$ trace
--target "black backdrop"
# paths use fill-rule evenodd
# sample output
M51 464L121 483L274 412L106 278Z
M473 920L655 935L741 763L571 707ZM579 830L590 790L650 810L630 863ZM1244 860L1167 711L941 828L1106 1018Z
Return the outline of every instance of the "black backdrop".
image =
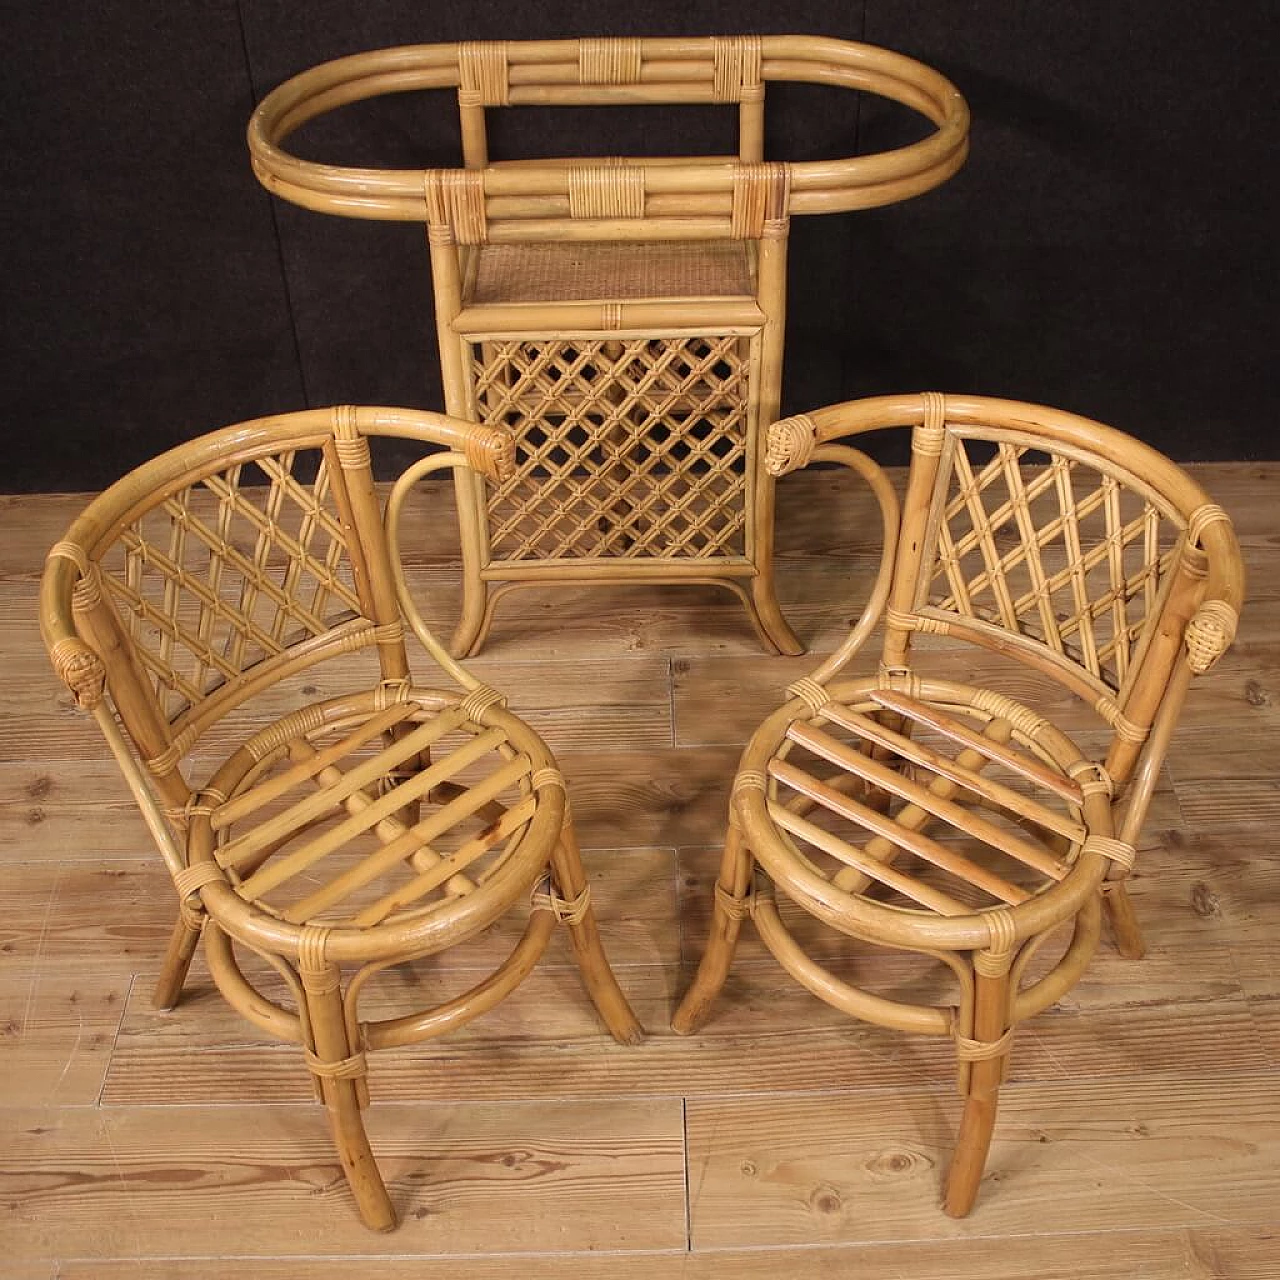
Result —
M3 71L4 367L8 438L1 487L10 491L96 488L150 454L208 428L263 413L345 400L441 407L421 227L330 218L271 201L251 176L242 134L253 103L285 77L339 54L397 43L584 35L802 31L868 40L919 57L953 78L973 107L972 155L964 171L935 193L889 209L793 220L785 412L860 394L935 387L1039 399L1113 422L1184 459L1280 457L1269 413L1277 398L1276 255L1277 5L1251 0L887 0L610 4L368 0L47 1L7 8ZM422 166L455 163L455 109L448 94L428 94L359 105L309 127L299 144L336 162ZM646 143L704 152L732 137L724 109L669 109L636 120L629 112L511 112L495 122L496 150L604 152ZM794 160L877 150L912 137L910 113L837 91L783 85L770 91L769 156Z

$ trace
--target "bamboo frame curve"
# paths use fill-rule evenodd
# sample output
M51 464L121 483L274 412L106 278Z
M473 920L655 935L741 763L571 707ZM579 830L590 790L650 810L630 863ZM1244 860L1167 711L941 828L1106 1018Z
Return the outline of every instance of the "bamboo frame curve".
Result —
M1085 416L1039 404L992 397L946 393L942 396L944 420L961 428L993 428L1026 432L1033 448L1037 439L1075 452L1095 465L1103 461L1124 475L1124 482L1186 526L1197 509L1212 505L1211 497L1186 471L1157 450L1119 430ZM791 429L812 429L814 446L894 427L914 427L925 423L927 394L895 394L848 401L828 406L769 426L766 465L775 478L801 468L807 459L787 451ZM1220 600L1238 613L1245 597L1245 574L1238 542L1230 521L1216 521L1205 528L1199 538L1210 560L1204 600Z
M967 154L969 112L962 95L943 75L912 59L869 45L823 37L761 36L761 81L799 81L870 92L895 100L929 119L937 129L924 140L874 156L791 164L790 214L815 214L871 207L915 196L945 181L962 165ZM384 94L460 86L459 44L401 46L348 56L312 68L278 86L260 103L246 134L256 176L273 193L315 211L376 220L425 221L424 171L347 168L305 161L284 150L281 143L307 121L344 105ZM569 84L563 68L578 65L580 41L507 42L501 46L509 69L508 103L714 102L713 38L639 40L640 83L627 85ZM659 204L650 212L674 218L726 218L732 210L733 164L665 161L644 169L644 189ZM508 167L489 165L480 170L486 199L507 201L492 212L531 223L561 218L569 189L567 167L554 161Z
M447 465L458 467L481 461L496 479L505 476L515 439L504 428L465 421L430 411L381 406L335 406L268 416L234 424L192 439L146 461L99 494L69 526L61 545L79 548L82 559L91 564L143 513L202 477L284 451L322 448L344 418L364 437L385 436L441 446L449 452ZM203 710L175 721L172 732L198 739L208 725L265 686L326 658L333 647L347 644L345 634L337 631L310 644L295 646L277 661L265 660L214 694ZM39 624L46 648L52 653L60 643L85 647L71 612L72 592L81 574L76 562L64 555L52 555L45 565L39 592Z

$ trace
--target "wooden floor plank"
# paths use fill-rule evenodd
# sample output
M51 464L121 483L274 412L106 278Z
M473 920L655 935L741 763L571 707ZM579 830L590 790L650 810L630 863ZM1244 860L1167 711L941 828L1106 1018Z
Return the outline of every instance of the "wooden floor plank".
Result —
M694 1250L748 1244L769 1245L1014 1234L1033 1231L1049 1217L1110 1230L1273 1222L1280 1193L1280 1098L1272 1075L1234 1078L1226 1086L1201 1076L1156 1084L1141 1081L1008 1085L1001 1090L1000 1117L978 1205L970 1218L955 1222L936 1208L958 1117L958 1100L939 1091L912 1090L881 1096L876 1107L860 1106L857 1094L795 1098L780 1107L776 1098L691 1099L687 1106L692 1236Z
M978 1276L991 1280L1171 1280L1275 1280L1280 1233L1275 1227L1216 1228L1098 1233L807 1248L733 1250L687 1254L529 1256L517 1258L308 1259L305 1265L309 1280L553 1280L847 1280L964 1280ZM61 1264L58 1280L208 1280L213 1268L227 1280L297 1280L300 1262L215 1260Z
M606 1104L547 1101L518 1105L385 1106L369 1110L367 1126L403 1226L390 1236L368 1232L356 1220L320 1106L255 1107L249 1125L238 1108L40 1109L7 1113L8 1141L0 1156L6 1194L0 1200L0 1231L10 1258L167 1256L177 1253L251 1257L280 1249L318 1255L680 1248L686 1238L680 1102L614 1100Z
M98 1101L131 983L130 975L106 973L86 965L80 972L65 972L33 962L8 964L0 974L0 1053L3 1063L3 1106L59 1105L66 1106L91 1105Z

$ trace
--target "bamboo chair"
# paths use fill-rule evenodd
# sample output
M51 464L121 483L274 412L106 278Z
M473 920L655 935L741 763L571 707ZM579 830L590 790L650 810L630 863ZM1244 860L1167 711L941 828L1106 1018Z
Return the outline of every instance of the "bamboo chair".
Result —
M815 461L844 464L868 482L882 509L886 550L867 608L840 649L787 691L790 698L751 736L736 777L707 950L673 1021L680 1034L702 1026L726 978L743 919L750 914L769 951L805 988L857 1019L954 1040L964 1112L946 1188L945 1211L963 1217L974 1203L987 1155L1014 1026L1058 1000L1079 978L1097 944L1104 906L1122 955L1139 958L1144 946L1125 885L1152 792L1191 679L1211 666L1232 642L1242 601L1243 569L1229 519L1181 469L1144 444L1089 420L1029 404L933 393L850 402L776 423L769 430L767 467L778 476ZM1014 661L1008 673L1026 689L1028 668L1087 701L1107 728L1106 753L1088 754L1040 714L1003 693L921 673L911 643L916 632L972 642ZM849 984L809 956L780 918L775 890L817 920L854 939L937 958L953 981L939 1006L896 999ZM882 469L839 439L911 425L911 464L902 506ZM882 621L885 635L876 675L840 675ZM1057 959L1046 943L1059 926L1070 926L1071 939Z
M435 1038L495 1006L530 972L558 922L566 923L587 990L613 1037L631 1044L642 1034L602 951L560 775L547 746L488 688L456 664L428 630L409 595L398 549L400 516L411 490L427 475L454 469L502 480L511 467L511 438L502 430L407 410L338 407L248 422L184 444L135 470L94 501L50 553L41 591L41 627L54 667L81 707L94 715L129 784L177 888L180 910L154 997L161 1009L176 1003L201 933L211 975L230 1004L261 1029L303 1048L362 1219L371 1229L390 1230L397 1220L365 1136L366 1052ZM527 929L507 959L472 989L433 1009L363 1021L357 1003L379 971L473 938L532 893ZM371 470L370 440L382 436L419 449L381 509ZM352 691L307 704L293 677L338 660ZM282 978L293 1007L252 986L241 964L253 952ZM449 688L414 680L405 641L406 621ZM347 675L363 653L368 670Z
M459 502L465 512L464 607L452 644L459 657L480 647L500 596L520 586L578 583L703 582L729 589L742 601L766 649L802 653L773 590L772 481L761 465L760 433L779 411L790 216L862 209L911 198L949 179L967 155L968 110L948 80L918 62L871 46L815 37L602 39L413 46L360 54L315 67L278 87L257 108L248 131L255 172L269 190L306 208L349 217L427 222L446 410L456 417L510 426L517 435L517 464L509 479L495 484L458 472ZM737 155L491 160L485 111L497 106L736 104L740 135ZM414 171L343 168L300 160L281 146L305 122L346 104L384 94L434 88L457 89L463 167ZM767 163L763 145L766 83L809 82L884 95L923 115L935 128L920 142L877 155L804 163Z

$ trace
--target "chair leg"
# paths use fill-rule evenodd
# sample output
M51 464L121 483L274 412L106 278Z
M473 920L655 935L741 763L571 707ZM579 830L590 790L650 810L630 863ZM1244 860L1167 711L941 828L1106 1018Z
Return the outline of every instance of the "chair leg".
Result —
M363 1223L374 1231L391 1231L398 1223L371 1149L361 1114L361 1082L364 1060L352 1051L344 1021L339 969L332 964L316 969L300 969L314 1049L310 1063L324 1099L337 1152Z
M780 655L795 656L805 653L805 646L796 636L784 617L776 596L771 571L767 574L757 574L750 582L751 597L749 605L756 627L772 648Z
M707 945L693 982L683 998L672 1020L673 1031L682 1035L692 1034L703 1026L728 976L744 914L730 905L744 900L751 880L753 860L739 829L731 824L728 832L717 884Z
M181 994L201 933L200 923L193 917L189 918L185 910L181 906L166 951L161 970L152 998L153 1006L159 1010L171 1010L176 1004Z
M997 1115L998 1094L1006 1066L1009 1041L1009 976L1010 952L997 954L987 951L975 956L974 1040L957 1039L957 1048L968 1071L963 1077L965 1103L954 1155L948 1174L944 1208L949 1217L965 1217L973 1207L986 1164Z
M1107 881L1104 886L1103 898L1108 918L1117 949L1123 958L1135 960L1143 958L1146 949L1141 929L1131 900L1123 881Z
M588 903L579 918L567 921L572 949L588 994L610 1033L617 1042L628 1045L638 1044L643 1038L643 1029L618 984L602 945L593 909ZM578 898L588 886L571 818L567 817L560 839L551 859L555 884L561 896L570 900Z
M966 1216L973 1207L985 1167L996 1120L998 1097L998 1084L982 1097L972 1091L965 1101L959 1135L948 1176L944 1209L949 1216L957 1218ZM974 1076L979 1074L977 1068L989 1064L974 1064Z
M459 659L471 656L480 648L488 631L492 616L488 582L464 573L462 586L463 590L461 614L452 637L449 648L452 656Z

